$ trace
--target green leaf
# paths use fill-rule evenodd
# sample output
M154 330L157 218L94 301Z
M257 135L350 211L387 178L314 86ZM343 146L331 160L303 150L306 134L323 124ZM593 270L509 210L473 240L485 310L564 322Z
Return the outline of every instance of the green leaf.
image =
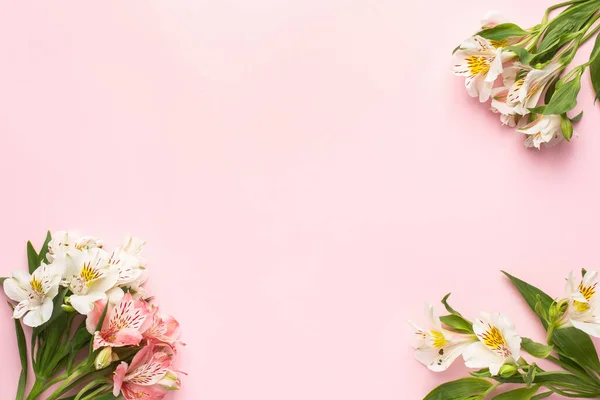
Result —
M569 34L573 33L581 29L595 13L598 9L598 1L590 1L571 6L560 14L549 23L542 40L537 49L537 53L547 51L545 56L538 62L544 62L550 59L559 48L570 39Z
M3 285L3 282L7 279L9 278L6 277L0 277L0 285Z
M30 274L34 272L37 268L39 266L38 261L38 255L30 241L28 241L27 244L27 253L29 272Z
M583 367L589 368L596 372L600 372L600 361L595 347L589 335L573 327L556 330L553 335L552 340L562 354L573 360Z
M511 275L504 271L502 271L511 281L513 284L519 291L531 309L535 312L536 306L538 302L538 296L542 307L547 310L549 309L553 302L553 299L548 295L539 289ZM540 314L536 312L540 318L545 329L547 329L547 321L544 320Z
M470 333L470 334L474 333L472 326L472 323L468 321L462 317L455 315L449 315L440 317L441 322L457 331L464 333Z
M22 325L19 319L14 319L17 341L22 369L19 380L17 391L16 399L21 400L24 398L27 382L28 364L27 347L26 340Z
M538 394L531 397L531 400L541 400L549 397L553 395L553 392L547 392L539 394Z
M584 112L582 110L580 113L575 116L576 117L571 118L571 122L573 123L577 123L578 122L582 119L583 115ZM582 273L585 274L585 269L582 269Z
M596 100L600 95L600 57L595 57L590 59L590 63L589 68L592 85L594 90ZM592 56L598 51L600 51L600 34L596 38L594 47L592 51Z
M40 251L38 255L38 265L41 265L42 262L47 262L46 257L46 256L48 252L48 247L49 243L52 239L51 233L52 232L48 231L46 237L46 238Z
M491 378L492 376L488 368L484 368L476 371L473 371L469 372L470 375L474 377L481 378Z
M565 115L567 114L562 114L561 117L561 130L564 138L568 141L572 138L573 132L573 128L571 120Z
M554 346L543 345L545 344L538 343L528 338L524 337L523 336L521 344L522 349L534 357L543 359L549 356Z
M445 383L437 387L428 394L423 400L455 400L458 398L466 397L471 395L484 393L484 392L492 387L492 383L484 379L476 378L464 378L454 381Z
M533 386L529 388L520 388L509 391L498 395L492 398L494 400L530 400L536 393L539 389L539 386Z
M521 28L517 25L512 23L503 23L496 26L492 28L481 30L476 34L489 40L500 41L509 37L518 37L526 35L529 33Z
M523 64L529 64L530 60L532 59L534 55L532 54L526 49L522 47L516 46L510 46L506 48L508 49L507 50L514 52Z
M450 314L462 317L462 315L450 306L447 301L451 294L451 292L444 296L444 297L441 301L443 305L444 305L446 309Z
M561 85L557 85L556 90L546 108L542 113L546 115L559 115L567 112L573 109L577 104L577 99L581 86L581 75L577 74L572 80Z
M544 103L549 103L555 91L557 82L561 78L557 77L549 84L549 85L544 96Z

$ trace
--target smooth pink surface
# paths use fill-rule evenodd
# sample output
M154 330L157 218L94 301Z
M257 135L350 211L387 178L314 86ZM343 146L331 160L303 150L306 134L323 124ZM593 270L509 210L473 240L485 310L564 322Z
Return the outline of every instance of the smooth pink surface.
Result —
M179 367L189 373L182 390L170 398L195 400L420 399L438 383L466 373L458 363L446 374L431 374L412 359L407 319L424 322L423 303L436 302L450 290L454 306L471 317L481 309L509 313L522 335L541 339L543 332L498 270L506 269L560 297L564 278L571 268L598 268L600 120L586 76L580 104L586 112L574 142L541 152L523 149L522 137L499 125L496 117L465 93L462 80L450 74L450 51L475 29L486 10L496 8L524 26L536 24L551 0L459 1L338 0L116 1L96 2L37 2L7 1L0 3L0 82L1 276L25 265L25 241L40 244L46 229L77 228L116 244L127 231L147 239L153 289L163 308L180 318L188 348L181 352ZM0 399L13 399L20 367L8 308L0 306Z

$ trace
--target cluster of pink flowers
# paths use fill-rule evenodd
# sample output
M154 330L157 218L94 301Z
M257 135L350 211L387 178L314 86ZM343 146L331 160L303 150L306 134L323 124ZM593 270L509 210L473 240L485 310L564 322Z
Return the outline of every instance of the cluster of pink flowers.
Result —
M179 341L180 331L179 323L171 316L160 315L159 308L143 300L134 298L130 293L126 293L116 305L109 304L104 300L98 300L87 317L86 326L93 338L93 350L102 349L97 358L96 366L98 370L113 361L112 349L129 346L142 346L129 365L125 362L120 363L114 373L114 384L113 395L118 396L120 392L127 400L140 399L162 399L168 391L180 389L179 371L172 369L172 360L178 344L183 344ZM105 315L100 330L96 330L104 314Z

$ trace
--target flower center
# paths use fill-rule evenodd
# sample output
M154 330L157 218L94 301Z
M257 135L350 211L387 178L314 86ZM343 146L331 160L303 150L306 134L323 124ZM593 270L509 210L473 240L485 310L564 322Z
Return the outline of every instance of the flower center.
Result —
M482 74L486 74L490 68L490 63L489 58L482 56L470 56L466 59L469 70L473 76Z
M81 278L89 285L91 282L101 277L101 272L95 268L91 266L91 263L86 263L83 267L80 274Z
M507 357L511 355L511 353L507 346L507 343L501 331L497 327L489 325L489 329L482 335L478 335L481 341L490 349L503 357Z
M586 303L577 301L573 301L573 306L575 307L576 311L581 313L589 310L590 308L590 306Z
M596 287L597 283L591 286L586 287L581 284L579 286L579 290L580 292L587 301L591 301L590 300L595 294Z
M32 278L30 282L31 287L33 291L42 296L44 295L44 293L42 283L39 279L35 278Z
M429 333L432 339L432 343L434 348L439 348L437 349L444 347L448 342L448 341L441 332L433 330L430 330Z

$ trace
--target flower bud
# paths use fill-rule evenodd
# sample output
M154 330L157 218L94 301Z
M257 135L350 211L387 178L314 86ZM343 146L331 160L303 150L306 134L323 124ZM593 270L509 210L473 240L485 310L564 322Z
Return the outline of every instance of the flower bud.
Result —
M68 313L74 312L76 310L70 305L65 304L61 305L62 310L63 310Z
M510 364L506 364L501 367L499 371L499 375L504 378L508 378L511 377L517 373L517 366L515 365Z
M108 367L112 362L113 361L112 356L112 348L110 347L104 347L98 354L95 359L94 363L96 370L99 370Z

